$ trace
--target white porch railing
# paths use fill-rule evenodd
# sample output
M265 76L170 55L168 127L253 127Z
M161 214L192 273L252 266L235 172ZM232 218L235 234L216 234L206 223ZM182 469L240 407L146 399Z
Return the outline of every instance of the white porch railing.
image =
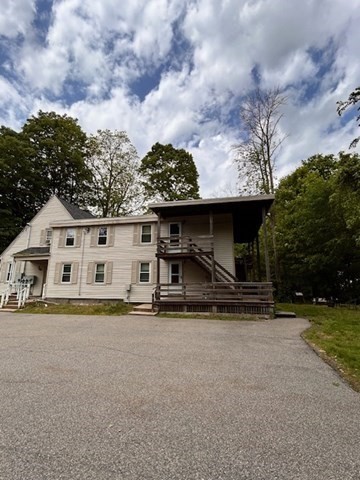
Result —
M9 298L12 293L16 294L17 303L19 308L21 308L25 305L26 301L29 297L30 293L30 283L22 283L16 282L18 283L9 283L8 285L1 295L0 300L0 308L4 308L7 304L9 302Z
M10 283L6 288L1 295L0 300L0 308L2 308L8 303L9 297L10 296L12 287Z
M17 292L18 307L19 309L23 307L25 305L26 301L29 297L30 291L30 284L20 284L20 287Z

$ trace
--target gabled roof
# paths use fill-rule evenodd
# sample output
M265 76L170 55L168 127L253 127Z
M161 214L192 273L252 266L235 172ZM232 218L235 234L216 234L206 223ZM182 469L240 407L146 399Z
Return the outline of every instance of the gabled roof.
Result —
M45 255L45 256L49 255L50 251L50 247L30 247L14 254L14 257L23 257L36 256L40 256Z
M77 220L79 219L94 218L94 214L93 216L89 211L80 209L80 208L76 206L61 198L57 197L58 199L66 209L72 217L72 218Z

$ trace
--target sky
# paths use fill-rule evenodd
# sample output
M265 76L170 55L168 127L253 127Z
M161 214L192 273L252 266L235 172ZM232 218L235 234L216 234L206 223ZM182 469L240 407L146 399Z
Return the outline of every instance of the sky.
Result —
M360 0L1 0L0 17L0 124L19 130L27 119L41 110L67 114L77 119L87 133L96 133L97 129L126 130L141 159L157 141L187 150L192 154L198 170L201 197L236 195L239 189L233 146L241 142L239 111L242 100L257 86L266 89L279 87L287 98L280 125L281 131L287 137L276 159L278 179L290 173L303 161L316 153L336 153L347 149L352 139L359 134L354 112L338 118L335 102L345 99L360 84Z

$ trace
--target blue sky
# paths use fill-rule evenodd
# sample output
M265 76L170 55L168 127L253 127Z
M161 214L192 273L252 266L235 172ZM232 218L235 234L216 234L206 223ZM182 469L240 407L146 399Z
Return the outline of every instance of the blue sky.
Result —
M236 169L233 162L232 146L240 141L238 113L242 98L258 83L264 88L281 87L288 99L281 125L282 132L288 136L277 159L277 176L281 177L292 171L301 161L316 153L336 153L347 148L352 138L359 134L352 114L345 117L345 121L337 118L336 101L346 98L354 88L360 85L360 0L118 0L2 0L0 14L0 123L19 130L27 118L41 109L75 116L86 133L95 133L97 129L126 130L141 158L155 142L171 143L192 153L200 175L202 197L234 195L238 189Z

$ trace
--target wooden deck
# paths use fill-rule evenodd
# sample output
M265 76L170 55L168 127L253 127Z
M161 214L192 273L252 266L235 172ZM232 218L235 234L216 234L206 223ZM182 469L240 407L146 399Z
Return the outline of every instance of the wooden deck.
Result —
M271 282L217 282L205 284L161 284L156 287L154 294L153 303L160 311L183 312L203 312L226 313L244 313L272 315L274 310L273 289Z
M161 258L187 258L197 256L206 256L213 255L214 251L213 235L203 235L201 236L182 236L160 237L157 246L157 256Z

